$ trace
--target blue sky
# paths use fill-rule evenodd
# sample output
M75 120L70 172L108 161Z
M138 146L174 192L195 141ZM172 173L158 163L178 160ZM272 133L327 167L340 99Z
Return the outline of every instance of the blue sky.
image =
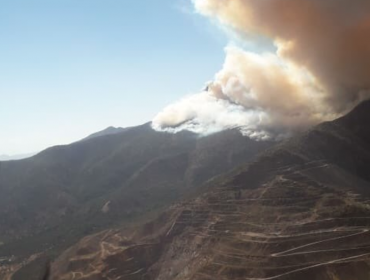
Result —
M140 124L151 120L155 114L165 106L187 94L198 91L221 68L224 57L223 48L228 40L205 19L192 12L191 0L0 0L0 154L16 154L38 151L52 145L69 143L111 125L124 127Z

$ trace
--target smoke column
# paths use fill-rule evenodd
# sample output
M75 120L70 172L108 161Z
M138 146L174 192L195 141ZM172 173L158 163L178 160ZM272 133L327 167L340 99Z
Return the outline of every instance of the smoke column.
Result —
M252 52L236 47L225 48L226 57L223 67L204 91L187 97L167 107L154 118L152 126L157 130L172 132L187 130L202 134L207 134L233 127L240 127L242 133L254 139L260 140L281 138L323 121L333 119L346 113L362 101L369 98L370 80L370 1L366 0L193 0L196 11L216 22L229 32L248 42L266 41L271 43L273 51Z

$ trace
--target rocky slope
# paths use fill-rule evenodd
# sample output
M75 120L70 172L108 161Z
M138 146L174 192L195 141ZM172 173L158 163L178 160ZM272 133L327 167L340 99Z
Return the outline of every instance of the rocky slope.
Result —
M271 280L275 279L284 280L366 280L370 278L370 126L370 102L365 102L348 115L336 121L322 124L304 134L279 145L262 154L257 160L209 183L205 192L197 198L175 205L157 219L143 227L133 229L109 230L87 237L61 255L52 265L50 280L86 279L91 280L115 279L136 280L148 279L163 280Z
M83 236L122 224L128 224L147 219L165 207L185 196L196 192L198 186L215 176L229 170L242 163L248 162L259 152L269 147L272 143L255 142L244 137L236 130L230 130L202 138L186 131L175 135L157 132L151 129L150 124L140 126L112 134L97 136L66 146L53 147L29 159L12 162L0 162L0 280L4 271L9 274L28 264L27 269L23 269L12 279L37 279L37 269L44 268L46 259L45 255L52 256L79 240Z

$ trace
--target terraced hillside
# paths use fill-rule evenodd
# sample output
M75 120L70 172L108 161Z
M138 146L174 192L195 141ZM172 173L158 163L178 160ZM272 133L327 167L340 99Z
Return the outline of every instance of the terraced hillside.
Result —
M297 280L370 280L370 184L369 180L370 156L370 131L370 102L363 104L346 117L330 123L323 124L300 136L280 145L265 153L254 162L210 183L206 192L198 198L174 206L153 222L142 228L108 231L86 238L60 256L53 264L50 279L61 280L140 279L175 280Z

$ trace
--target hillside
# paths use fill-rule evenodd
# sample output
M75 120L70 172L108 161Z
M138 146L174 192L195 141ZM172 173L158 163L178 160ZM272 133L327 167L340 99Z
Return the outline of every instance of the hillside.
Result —
M270 146L271 143L252 141L244 137L236 130L230 130L201 138L189 132L174 134L162 133L153 131L149 123L116 133L92 137L69 145L50 148L29 159L11 162L0 162L0 272L18 270L21 264L33 263L32 269L43 268L43 262L88 234L116 226L130 224L153 217L167 206L183 197L197 192L197 187L217 175L230 170L240 164L250 161L256 154ZM31 280L29 270L26 269L27 280Z
M136 229L109 230L85 238L65 252L53 263L50 280L81 279L170 280L297 280L369 280L370 262L370 128L370 102L365 102L348 115L335 121L322 124L303 134L278 145L259 156L255 161L209 183L204 193L195 199L189 199L172 207L156 220Z

